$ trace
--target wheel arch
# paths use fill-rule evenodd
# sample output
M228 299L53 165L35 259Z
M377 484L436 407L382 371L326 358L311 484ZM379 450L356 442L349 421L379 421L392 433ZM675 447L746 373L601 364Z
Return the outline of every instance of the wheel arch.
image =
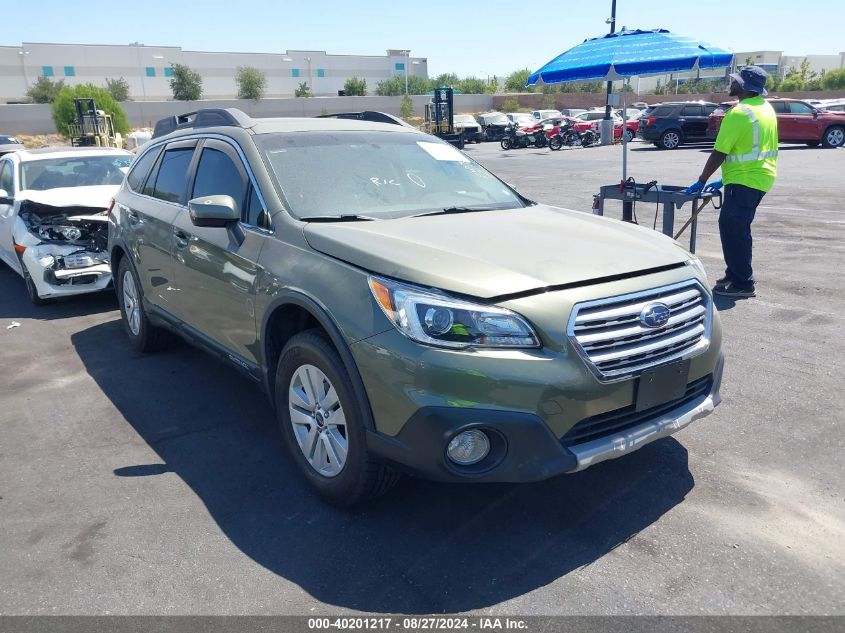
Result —
M369 399L356 363L347 343L339 327L324 307L313 298L299 291L289 290L274 298L263 315L260 331L260 346L262 357L261 368L264 388L275 407L275 382L278 360L287 341L297 333L318 327L326 334L339 356L348 374L360 406L362 418L367 429L375 432L375 426Z

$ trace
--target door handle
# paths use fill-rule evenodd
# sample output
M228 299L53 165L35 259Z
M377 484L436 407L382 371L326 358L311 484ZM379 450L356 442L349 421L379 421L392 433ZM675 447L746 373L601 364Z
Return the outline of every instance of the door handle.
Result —
M174 235L177 248L183 248L187 247L188 243L189 236L183 231L178 229L174 229L173 234Z

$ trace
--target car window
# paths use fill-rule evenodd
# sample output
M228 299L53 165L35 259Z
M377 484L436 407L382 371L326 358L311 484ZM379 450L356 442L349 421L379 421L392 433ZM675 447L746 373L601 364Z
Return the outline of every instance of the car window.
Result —
M789 102L789 107L791 114L807 115L811 115L813 112L813 108L809 105L805 103L801 102Z
M0 161L0 189L5 190L9 196L14 196L12 172L12 166L9 160Z
M140 192L142 186L146 177L155 161L159 153L159 148L154 148L144 154L141 158L137 160L131 168L127 178L127 185L132 191Z
M288 209L297 217L358 214L382 218L394 218L453 207L520 208L525 205L509 188L475 161L445 142L415 133L339 131L330 133L300 132L293 134L262 134L255 138Z
M227 195L232 197L237 204L239 211L244 208L246 193L246 179L244 174L224 152L206 147L202 152L197 168L193 189L190 198L195 198L214 195Z
M193 146L186 148L179 148L167 149L162 157L151 193L152 196L165 201L185 204L186 178L194 150ZM150 183L148 182L145 193L150 189Z
M654 111L650 113L650 116L655 117L666 117L672 115L674 111L674 106L658 106Z
M699 105L688 105L683 107L681 112L681 116L702 116L702 107Z
M247 195L246 213L243 215L245 223L259 228L270 229L269 223L269 219L261 202L260 198L257 194L255 188L250 185Z
M41 190L84 186L117 185L121 184L125 174L129 167L132 155L120 153L91 156L80 156L40 159L21 163L21 175L20 189Z
M719 106L713 105L705 105L704 108L704 116L708 116L714 112L718 107Z
M776 114L784 114L789 112L788 106L787 102L778 101L774 101L769 103L773 108Z

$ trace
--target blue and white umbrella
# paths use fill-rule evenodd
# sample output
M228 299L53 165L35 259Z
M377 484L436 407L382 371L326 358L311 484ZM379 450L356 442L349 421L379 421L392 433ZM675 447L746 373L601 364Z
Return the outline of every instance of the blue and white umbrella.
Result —
M672 33L664 29L648 30L624 30L598 38L589 39L559 55L529 76L526 85L533 86L539 82L550 84L584 80L601 80L608 81L685 71L719 68L730 66L733 56L731 52L691 38Z
M665 29L643 30L623 30L618 32L587 40L557 56L528 77L526 86L592 80L611 81L678 72L720 68L731 66L734 54L727 50L684 36L672 33ZM627 176L627 136L623 127L623 181Z

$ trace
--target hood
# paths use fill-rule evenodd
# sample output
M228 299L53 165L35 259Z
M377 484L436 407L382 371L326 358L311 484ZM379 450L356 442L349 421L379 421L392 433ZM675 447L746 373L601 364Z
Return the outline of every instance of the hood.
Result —
M307 241L316 250L369 271L412 283L485 299L645 270L685 262L691 256L675 242L656 231L579 212L538 205L520 209L348 223L308 223L304 230Z
M88 186L57 188L44 190L21 190L15 199L27 200L56 207L85 207L105 209L109 207L111 200L118 192L120 185L101 185L97 186Z

